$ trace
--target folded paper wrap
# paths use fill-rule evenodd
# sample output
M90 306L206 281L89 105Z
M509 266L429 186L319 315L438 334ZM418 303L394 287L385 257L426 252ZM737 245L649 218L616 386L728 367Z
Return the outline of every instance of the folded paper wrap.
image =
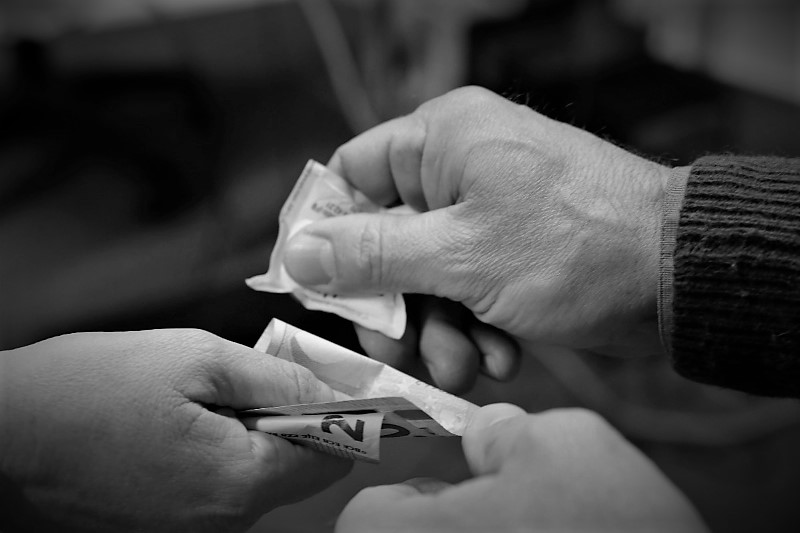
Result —
M248 278L245 283L255 290L278 293L291 293L308 309L330 312L396 339L402 337L406 324L406 313L404 300L401 294L361 295L356 296L325 294L301 286L288 275L284 265L284 258L287 242L292 236L311 223L331 217L357 213L391 212L409 214L409 209L386 209L375 204L339 176L315 161L309 161L281 210L279 218L279 234L271 255L268 271L264 274Z

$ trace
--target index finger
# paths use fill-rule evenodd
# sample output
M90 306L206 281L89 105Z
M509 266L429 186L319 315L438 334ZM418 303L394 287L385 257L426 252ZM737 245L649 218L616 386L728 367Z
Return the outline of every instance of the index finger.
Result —
M426 137L426 128L423 120L417 113L384 122L355 137L337 149L327 165L334 173L338 174L376 203L385 206L391 205L399 200L419 211L427 211L428 207L421 181L422 156Z
M187 391L187 395L193 400L216 405L240 409L332 401L339 399L335 391L319 379L309 370L301 366L224 339L216 338L205 349L209 357L203 357L201 369L204 375L200 376L201 389L195 392Z

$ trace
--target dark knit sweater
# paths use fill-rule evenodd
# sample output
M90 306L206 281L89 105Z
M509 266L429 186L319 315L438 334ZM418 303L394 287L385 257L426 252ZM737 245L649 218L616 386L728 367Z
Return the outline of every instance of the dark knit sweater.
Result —
M800 397L800 159L712 156L699 159L691 168L679 217L674 256L672 354L675 370L692 379L763 395Z

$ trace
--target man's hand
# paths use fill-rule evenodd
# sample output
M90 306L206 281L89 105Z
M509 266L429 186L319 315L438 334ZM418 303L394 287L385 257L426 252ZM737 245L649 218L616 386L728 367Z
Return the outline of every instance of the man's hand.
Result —
M482 89L465 88L430 101L410 115L377 126L340 147L328 165L378 204L389 205L400 201L422 212L416 216L361 214L332 218L311 225L289 242L285 264L290 275L300 283L330 293L398 292L431 295L452 301L424 302L411 319L412 326L404 339L396 342L360 328L361 343L370 355L401 367L410 357L421 355L439 386L458 391L472 384L480 364L488 374L503 380L514 373L516 345L499 331L540 344L552 344L623 355L660 353L656 316L661 200L669 169L641 158L584 131L552 120Z
M20 497L20 507L8 511L19 526L31 531L214 531L243 531L271 508L310 496L346 474L351 464L269 435L248 430L231 414L231 409L334 400L332 391L303 368L197 330L162 330L124 333L86 333L63 336L0 355L0 474Z
M521 409L505 404L496 404L481 409L465 433L463 444L466 458L475 477L458 485L427 479L410 480L406 483L363 489L345 508L337 523L336 533L425 532L489 532L556 531L701 533L706 531L703 522L682 494L644 457L598 416L583 410L556 410L528 416Z

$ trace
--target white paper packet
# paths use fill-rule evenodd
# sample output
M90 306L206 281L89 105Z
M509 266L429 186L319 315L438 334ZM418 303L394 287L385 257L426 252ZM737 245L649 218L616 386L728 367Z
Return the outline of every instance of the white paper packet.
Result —
M372 213L390 211L375 204L354 188L342 178L319 163L310 159L280 212L278 238L271 254L269 267L267 273L246 279L246 283L254 290L277 293L292 293L307 309L331 312L368 328L378 331L391 338L399 339L405 330L406 324L405 302L401 294L386 294L371 296L357 296L325 294L302 287L289 276L283 263L287 241L300 230L313 222L335 216L357 213ZM391 211L397 213L409 213L408 209Z

